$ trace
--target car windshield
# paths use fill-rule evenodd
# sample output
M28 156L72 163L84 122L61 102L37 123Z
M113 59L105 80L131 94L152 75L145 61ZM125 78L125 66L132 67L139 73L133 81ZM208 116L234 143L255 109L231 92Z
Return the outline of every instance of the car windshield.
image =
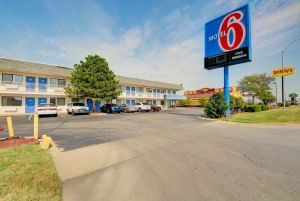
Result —
M73 103L73 106L85 106L84 103Z
M54 104L49 103L45 104L46 103L42 104L39 104L39 107L54 107Z
M113 107L118 107L118 105L114 104L110 105Z
M147 103L141 103L144 105L150 105Z

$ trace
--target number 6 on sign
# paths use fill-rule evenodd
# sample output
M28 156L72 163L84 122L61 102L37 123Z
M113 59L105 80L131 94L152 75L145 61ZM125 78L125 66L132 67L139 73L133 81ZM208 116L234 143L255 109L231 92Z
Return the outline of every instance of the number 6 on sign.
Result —
M228 51L233 50L240 47L243 42L245 38L245 27L241 21L243 17L243 13L239 11L238 11L231 13L225 17L221 24L219 29L219 33L223 33L223 34L219 39L219 44L220 48L224 51ZM232 40L231 41L230 36L232 36Z

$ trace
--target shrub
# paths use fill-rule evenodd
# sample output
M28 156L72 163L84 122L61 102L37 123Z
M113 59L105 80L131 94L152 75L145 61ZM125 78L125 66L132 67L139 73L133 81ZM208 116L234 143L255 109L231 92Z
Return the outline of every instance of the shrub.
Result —
M223 117L225 116L225 112L227 107L226 106L225 99L223 93L216 93L212 96L211 96L207 103L205 104L204 109L206 116L210 117L211 118L218 118Z
M258 112L262 111L262 106L260 105L248 105L245 109L246 112Z
M285 102L285 107L289 107L291 105L289 103ZM278 103L278 107L283 107L283 104L282 103Z
M230 95L230 107L231 111L234 111L236 108L236 98L234 96Z
M192 103L191 99L186 99L184 100L180 100L179 103L180 106L187 106L191 105L191 101Z
M261 110L264 111L269 110L269 106L267 105L261 105Z

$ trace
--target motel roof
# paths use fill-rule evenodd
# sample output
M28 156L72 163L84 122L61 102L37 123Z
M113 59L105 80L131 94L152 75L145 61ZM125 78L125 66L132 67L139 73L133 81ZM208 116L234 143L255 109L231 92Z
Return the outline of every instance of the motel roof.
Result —
M29 74L42 75L54 76L67 78L73 70L73 68L67 67L48 64L39 63L35 62L19 60L7 58L1 58L0 56L0 71L2 71ZM148 87L154 87L166 89L181 90L183 90L183 86L181 85L169 83L155 81L142 79L123 76L116 75L117 79L119 80L120 84L129 85Z

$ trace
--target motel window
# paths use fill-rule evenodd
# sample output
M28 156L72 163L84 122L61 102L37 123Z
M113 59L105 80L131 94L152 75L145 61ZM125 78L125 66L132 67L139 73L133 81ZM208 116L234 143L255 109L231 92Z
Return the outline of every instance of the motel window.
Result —
M136 87L136 91L139 92L143 92L143 88L141 87Z
M23 81L23 76L19 75L14 75L14 83L19 84L21 84Z
M125 86L121 86L121 91L125 91Z
M148 93L152 93L152 89L150 88L146 88L146 92Z
M167 93L166 92L166 90L162 89L161 92L163 94Z
M55 106L56 104L56 98L51 97L50 99L50 103L54 104Z
M2 106L22 106L22 97L20 96L2 96Z
M65 87L66 85L66 81L67 80L63 79L50 78L50 86L53 87Z
M79 102L79 98L71 98L71 102Z
M56 79L50 78L50 86L53 87L57 87L58 85L58 80Z
M57 106L65 106L65 98L57 98Z
M66 80L64 79L58 79L58 87L65 87L66 85Z
M176 94L176 91L174 89L173 94Z
M126 86L126 91L130 91L131 86L130 88L130 86Z
M11 74L3 74L2 77L2 82L6 84L12 84L13 82L13 75Z
M9 84L21 84L23 81L23 76L19 75L11 74L3 74L2 77L2 83Z

